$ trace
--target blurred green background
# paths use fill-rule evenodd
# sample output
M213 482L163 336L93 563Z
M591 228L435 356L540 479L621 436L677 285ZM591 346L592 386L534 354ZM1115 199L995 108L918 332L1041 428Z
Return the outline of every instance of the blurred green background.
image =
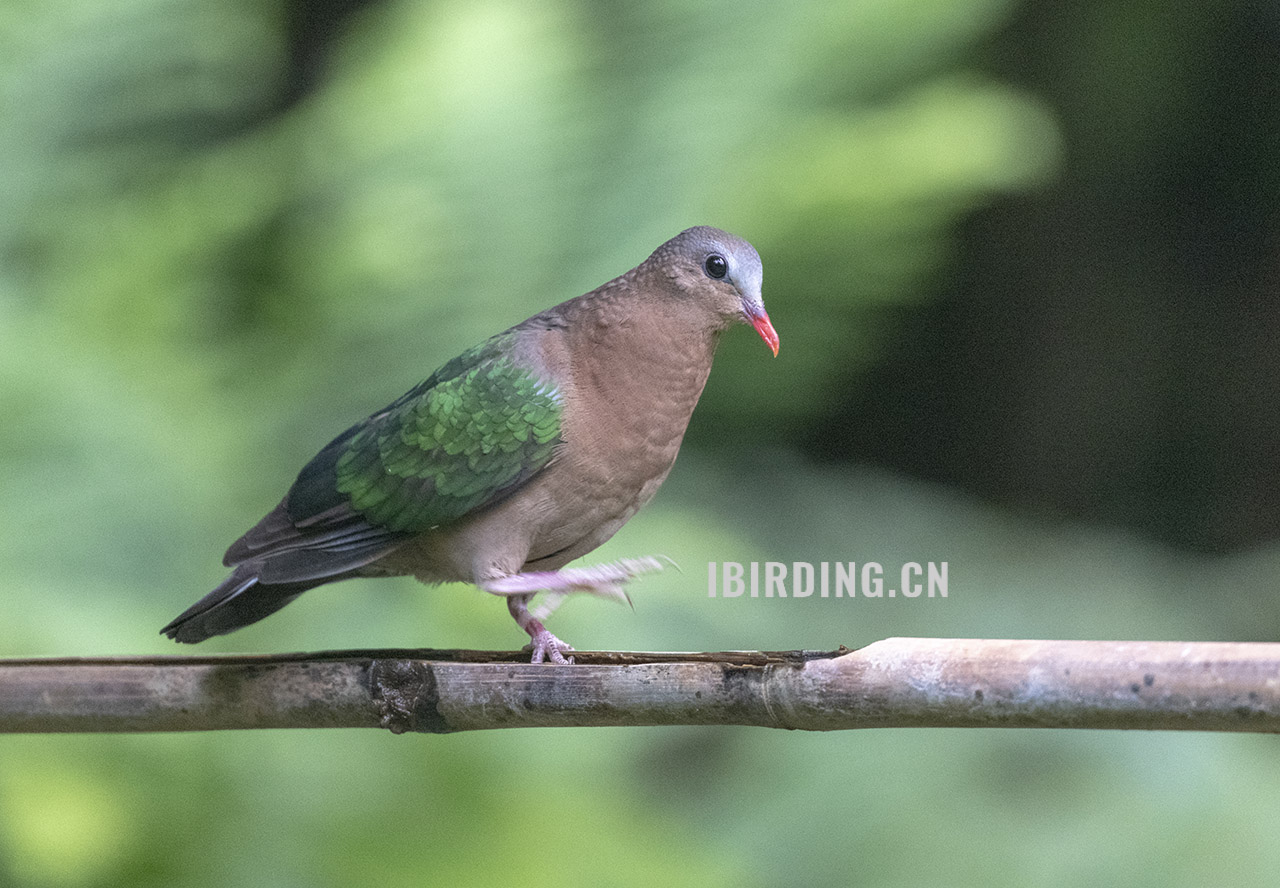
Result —
M179 653L157 629L219 581L223 548L276 502L300 465L337 431L392 399L468 344L629 268L685 226L712 223L750 238L765 259L765 297L783 344L775 361L748 329L728 335L678 465L656 502L588 561L661 553L685 567L636 584L634 612L594 600L568 602L551 627L579 647L674 650L858 646L888 635L1275 640L1280 520L1280 157L1280 11L1250 2L1021 4L996 0L870 0L848 3L345 0L40 0L0 5L0 626L0 656ZM372 731L0 738L0 886L308 886L458 884L739 885L1272 885L1280 864L1280 759L1269 737L1009 731L879 731L817 736L731 728L547 731L399 738ZM395 646L509 648L523 641L499 602L462 585L432 591L400 579L326 586L264 622L201 646L199 653ZM708 600L704 567L708 561L948 561L947 600Z

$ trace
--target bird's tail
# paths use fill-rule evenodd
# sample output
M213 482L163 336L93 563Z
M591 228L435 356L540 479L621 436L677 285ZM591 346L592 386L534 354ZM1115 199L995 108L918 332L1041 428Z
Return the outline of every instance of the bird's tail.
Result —
M265 584L259 581L260 562L249 561L241 564L217 587L177 617L162 629L161 633L178 642L196 643L216 635L225 634L253 623L279 610L305 591L333 579L328 577L318 582L304 582Z

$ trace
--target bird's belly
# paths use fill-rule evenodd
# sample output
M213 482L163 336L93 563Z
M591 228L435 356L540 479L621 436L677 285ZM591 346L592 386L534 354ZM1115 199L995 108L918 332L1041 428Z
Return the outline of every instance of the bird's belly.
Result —
M623 483L615 477L579 478L578 491L573 498L577 502L562 502L539 528L531 542L524 569L553 570L593 550L608 540L647 503L651 500L666 477L671 466L669 461L658 475Z

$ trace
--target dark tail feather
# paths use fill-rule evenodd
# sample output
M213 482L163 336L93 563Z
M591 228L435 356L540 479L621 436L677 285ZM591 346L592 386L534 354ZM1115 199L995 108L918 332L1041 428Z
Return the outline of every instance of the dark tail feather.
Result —
M220 585L181 614L162 629L161 633L178 642L196 643L216 635L225 634L253 623L279 610L307 590L336 578L331 577L319 582L303 582L272 584L259 583L258 574L262 564L247 562L238 566Z

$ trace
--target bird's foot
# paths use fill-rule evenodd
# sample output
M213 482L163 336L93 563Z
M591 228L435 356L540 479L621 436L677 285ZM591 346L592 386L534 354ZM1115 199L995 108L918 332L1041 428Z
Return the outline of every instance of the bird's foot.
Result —
M562 597L569 594L580 593L591 594L603 598L629 604L631 600L623 588L624 583L642 574L662 571L663 565L656 557L640 557L596 566L576 568L564 568L557 571L540 571L520 573L487 581L481 587L487 591L500 596L523 596L544 591Z
M532 651L530 662L538 665L548 658L553 664L562 665L574 665L574 657L565 655L574 651L572 646L558 638L544 627L541 632L531 636L531 643L525 647Z
M520 627L530 635L531 643L526 647L532 651L531 663L539 664L548 658L553 664L570 665L574 662L572 656L566 657L565 654L573 651L573 647L554 636L535 616L529 612L527 605L531 595L513 595L507 599L509 611Z
M657 558L643 557L590 567L520 573L481 582L479 587L493 594L507 598L509 610L519 626L531 636L532 663L540 663L547 659L556 664L571 664L573 659L564 655L574 649L549 632L541 622L568 594L583 593L630 604L631 600L623 588L625 582L640 575L663 570L663 565ZM529 604L536 593L546 593L548 601L534 613L530 611Z

